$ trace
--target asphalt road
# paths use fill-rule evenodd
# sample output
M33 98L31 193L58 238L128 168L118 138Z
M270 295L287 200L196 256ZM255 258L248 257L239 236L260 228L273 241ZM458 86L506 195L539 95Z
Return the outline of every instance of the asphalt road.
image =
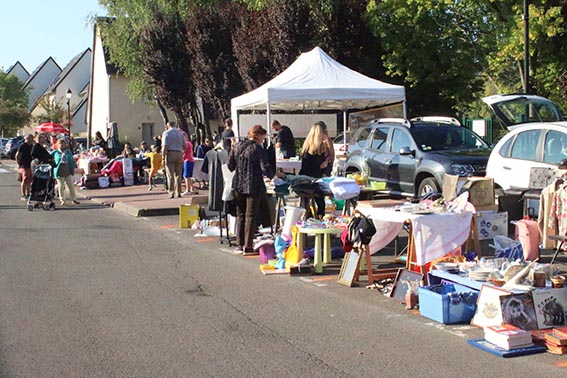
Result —
M445 326L422 317L414 311L406 311L401 304L363 287L350 288L337 284L333 275L314 277L264 276L259 272L257 259L234 255L215 238L196 239L192 230L175 228L177 217L134 218L119 211L86 201L77 206L67 205L55 211L27 211L20 199L15 173L0 167L0 377L370 377L518 377L555 377L565 373L567 362L564 356L544 354L509 359L499 358L467 345L467 339L481 337L481 330L467 325Z

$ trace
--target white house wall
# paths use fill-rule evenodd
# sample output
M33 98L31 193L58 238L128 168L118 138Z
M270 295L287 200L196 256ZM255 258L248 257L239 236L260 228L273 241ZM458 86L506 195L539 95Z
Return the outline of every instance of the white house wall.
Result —
M133 102L126 95L126 88L129 81L130 80L121 75L113 75L110 80L110 118L109 122L117 122L119 137L121 142L127 141L137 146L142 140L142 123L154 123L154 135L160 135L164 130L164 125L158 108L145 103L139 100Z
M93 138L98 130L106 138L107 136L107 125L110 119L110 111L109 107L110 99L109 86L110 78L107 73L105 59L100 36L97 36L93 50L93 69L91 81L92 90L90 109L91 113L90 117L91 121L91 135Z

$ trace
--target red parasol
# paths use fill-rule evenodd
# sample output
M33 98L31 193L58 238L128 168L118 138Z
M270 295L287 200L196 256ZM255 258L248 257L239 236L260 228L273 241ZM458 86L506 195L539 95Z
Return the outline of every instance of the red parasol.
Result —
M64 127L60 124L52 122L46 122L48 123L43 123L35 127L35 131L38 133L50 133L59 134L63 133L65 134L69 134L69 130Z

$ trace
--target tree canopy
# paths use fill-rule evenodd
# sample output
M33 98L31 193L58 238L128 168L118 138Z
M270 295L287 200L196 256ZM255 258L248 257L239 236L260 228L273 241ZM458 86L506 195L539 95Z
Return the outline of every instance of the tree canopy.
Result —
M225 118L229 115L230 98L257 87L281 72L303 52L319 46L346 66L377 79L406 86L410 115L444 114L461 116L477 112L478 101L483 95L521 91L523 83L523 5L516 0L199 0L101 0L113 21L105 25L104 32L112 60L132 81L128 92L135 98L156 99L174 111L176 118L187 118L198 127L205 119L201 113L200 100L213 118ZM564 27L567 16L567 0L529 0L530 29L529 40L532 93L543 95L562 105L567 98L567 40Z
M23 83L14 75L6 73L0 69L0 134L5 135L15 135L16 131L26 125L30 119L30 115L27 108L28 104L28 93L22 89Z

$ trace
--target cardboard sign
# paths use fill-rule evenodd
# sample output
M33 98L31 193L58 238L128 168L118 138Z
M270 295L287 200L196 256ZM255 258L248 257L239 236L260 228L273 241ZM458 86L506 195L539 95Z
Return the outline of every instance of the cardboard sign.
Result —
M497 235L507 235L508 231L508 216L507 212L501 212L481 211L476 214L476 222L477 232L479 240L493 239Z
M134 183L133 161L133 159L129 158L128 158L124 158L122 162L123 162L123 175L124 185L127 186L132 186Z

